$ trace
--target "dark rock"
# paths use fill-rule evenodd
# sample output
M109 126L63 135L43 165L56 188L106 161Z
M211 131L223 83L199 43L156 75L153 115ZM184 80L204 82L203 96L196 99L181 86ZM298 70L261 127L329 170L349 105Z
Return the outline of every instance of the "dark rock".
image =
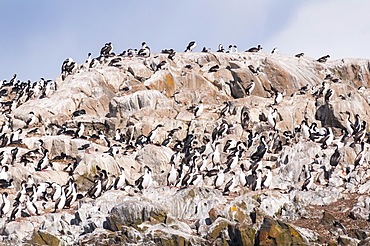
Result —
M113 208L110 214L107 218L107 228L113 231L121 230L122 226L127 225L134 226L134 227L146 221L152 221L156 223L162 223L166 221L167 212L163 208L158 205L153 204L149 202L141 201L125 201L118 205Z
M323 214L323 216L321 220L320 221L321 224L326 225L333 225L335 221L335 217L331 214L329 212L325 211Z
M32 238L29 242L30 244L35 245L45 245L56 246L63 245L63 242L57 237L45 231L37 230L39 231L35 231Z
M272 245L297 245L301 243L305 243L303 238L297 230L288 224L282 222L278 220L275 220L270 217L265 217L260 229L257 234L256 239L256 244L259 245L267 245L265 246Z

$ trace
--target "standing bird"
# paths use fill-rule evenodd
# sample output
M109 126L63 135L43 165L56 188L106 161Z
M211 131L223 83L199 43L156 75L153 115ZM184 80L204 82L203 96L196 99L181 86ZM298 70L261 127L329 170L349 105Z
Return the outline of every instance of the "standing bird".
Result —
M258 172L254 174L254 180L252 186L252 190L254 191L263 189L262 188L262 171L261 169L257 169L256 172Z
M364 139L366 135L366 125L367 125L366 121L363 121L363 122L359 131L354 134L353 139L354 139L354 143L358 143L363 142Z
M245 91L247 95L251 95L251 94L255 87L255 83L252 79L250 84L249 84L245 87Z
M167 185L170 186L174 186L177 180L178 173L175 167L175 163L171 163L171 169L167 176Z
M355 159L354 164L355 167L359 166L363 166L362 165L364 162L365 155L364 151L365 147L365 143L363 142L361 142L361 150L357 155Z
M356 134L359 130L360 132L361 126L361 120L359 114L356 114L355 117L354 130L354 134Z
M267 115L267 119L269 126L273 129L275 129L276 125L277 110L275 107L274 110L271 106L270 111L270 112L268 116Z
M270 166L266 166L266 168L268 171L266 175L267 176L264 176L262 184L265 189L269 189L270 186L272 181L272 175L271 168Z
M225 52L225 50L222 44L219 44L217 52L223 52L221 53Z
M334 152L330 158L330 164L332 167L336 167L338 165L340 158L340 152L338 150L338 145L336 144L334 145L336 148Z
M96 178L92 187L88 190L87 195L92 198L96 198L100 196L102 193L102 182L100 178Z
M213 154L212 157L212 161L214 166L220 163L221 159L221 155L219 151L218 146L220 143L221 142L216 142L214 149L215 149Z
M278 105L283 99L284 95L285 97L286 92L285 88L284 91L282 93L277 91L276 92L275 98L274 101L274 105Z
M147 166L145 166L144 169L144 175L139 178L139 179L135 181L135 184L140 190L149 188L152 185L153 181L152 177L152 173L151 169Z
M116 190L120 190L124 189L124 188L126 184L126 179L125 170L122 166L121 168L121 172L120 176L116 178L114 183L113 184L114 189Z
M55 204L53 213L54 213L58 210L60 210L64 208L66 201L66 196L64 187L66 186L62 186L61 192L61 196L55 201Z
M157 135L159 128L159 127L163 127L163 125L162 124L158 124L148 135L147 138L147 142L150 143L154 143L155 138Z
M109 56L112 50L113 50L113 46L111 42L109 42L105 44L103 48L101 48L100 55L103 56Z
M217 176L214 181L214 185L216 189L220 189L224 182L225 177L224 176L224 172L222 167L220 167L218 172L217 175Z
M324 94L325 102L329 102L331 98L332 98L334 94L334 90L332 89L328 89L325 95Z
M267 145L265 141L265 136L261 136L260 140L260 144L257 148L256 152L251 155L251 157L252 161L257 162L259 162L263 157L267 150Z
M202 114L204 110L204 106L202 102L201 100L194 110L194 116L197 118L199 118Z
M37 206L31 201L30 196L27 196L26 205L26 209L29 215L33 216L34 215L39 215Z
M1 197L2 199L2 203L0 205L0 217L2 217L7 214L10 210L10 205L11 205L9 200L8 198L8 194L9 193L6 192L2 193Z
M277 47L274 47L272 51L271 50L271 54L278 54L278 50Z
M234 172L231 172L232 176L232 177L226 184L223 192L224 196L225 194L229 194L234 191L234 189L236 186L237 182L236 177Z
M195 41L191 41L186 48L187 49L183 52L192 52L193 50L197 45Z
M309 191L311 188L314 182L314 175L311 174L312 170L308 172L309 174L309 176L304 182L301 189L302 191L304 190Z
M354 132L355 128L353 124L350 119L350 112L348 111L346 111L347 116L346 119L346 124L347 134L348 132L349 136L352 136Z

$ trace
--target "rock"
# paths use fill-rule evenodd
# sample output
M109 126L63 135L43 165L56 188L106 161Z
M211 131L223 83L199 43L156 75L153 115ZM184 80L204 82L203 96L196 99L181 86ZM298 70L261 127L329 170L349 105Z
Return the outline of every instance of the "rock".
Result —
M356 246L359 244L360 240L359 240L349 237L342 235L338 237L338 241L339 245L343 245Z
M13 221L7 223L2 227L2 231L1 234L4 235L8 236L9 239L14 240L16 239L21 240L27 236L32 233L35 227L34 226L31 222L25 221L19 222Z
M142 223L146 221L151 221L157 223L161 223L165 222L166 217L167 213L163 208L157 205L144 201L137 201L134 200L130 201L125 201L115 206L110 213L109 217L107 218L108 226L107 228L113 231L121 230L122 225L129 225L135 227Z
M69 208L51 214L55 202L39 200L36 204L41 212L40 216L22 217L7 222L10 213L0 218L2 243L14 245L28 243L68 245L83 244L132 245L276 245L363 244L367 244L370 199L367 195L370 188L370 171L365 169L370 156L365 142L365 162L354 169L353 163L361 148L360 143L352 143L353 137L341 142L340 131L346 127L346 111L350 111L352 123L356 112L365 123L370 121L370 89L357 87L369 85L369 59L343 59L321 63L309 57L298 58L284 55L240 52L234 53L205 53L189 52L176 54L172 61L167 54L153 54L149 57L108 57L89 68L87 63L78 65L72 74L58 76L55 81L56 86L47 97L41 99L36 87L27 90L34 91L31 100L18 87L2 86L0 156L1 166L9 166L9 178L13 179L14 188L1 189L1 195L6 191L12 205L22 183L30 174L37 184L44 182L55 182L63 186L72 177L77 184L78 200ZM253 178L255 166L266 176L267 166L271 167L273 177L269 189L253 191L250 184L243 186L237 183L233 191L228 194L214 188L215 177L208 171L219 167L212 164L212 149L202 150L210 140L213 149L217 141L221 155L220 165L226 171L228 156L239 153L239 161L234 169L226 172L223 188L232 176L231 171L240 174L242 163L249 182ZM167 186L166 178L171 168L171 158L176 156L174 163L178 170L187 160L196 172L204 160L207 166L200 172L204 178L199 184L180 188ZM310 125L315 123L321 132L325 126L330 126L335 134L334 143L338 144L341 157L336 167L330 166L330 159L336 147L303 138L301 126L303 119ZM103 178L101 169L106 170L109 185L121 174L122 167L127 182L122 190L110 190L93 199L84 195L97 178ZM140 190L134 185L145 165L151 167L154 182L150 188ZM256 150L261 136L266 136L268 151L260 162L251 162L251 156ZM147 136L158 124L162 124L152 144L137 145L136 141L139 135ZM36 171L35 167L42 157L44 149L49 151L48 156L53 166L52 170ZM324 79L335 92L329 102L318 94ZM277 122L274 132L266 122L271 107L278 109ZM197 118L190 108L201 102L205 108ZM223 151L228 139L239 144L236 150ZM302 190L303 183L311 175L315 178L311 189ZM20 127L20 141L9 142L10 134ZM274 104L274 95L285 90L286 94L280 104ZM75 137L72 131L76 131L80 122L86 126L81 137ZM26 125L32 110L37 117L35 125ZM73 173L63 169L75 160L77 165ZM229 129L214 136L215 129L226 124ZM245 88L253 80L256 84L250 96ZM173 141L166 147L160 144L171 135ZM329 74L342 80L329 82L325 77ZM107 65L115 58L120 58L117 66ZM183 148L188 135L193 137L192 142ZM322 232L322 227L332 228L329 235ZM158 70L157 65L164 60L168 63ZM208 72L215 65L220 66L216 72ZM253 136L252 146L248 146L250 138L248 130ZM8 109L7 103L20 99ZM302 219L319 225L301 223ZM18 150L15 160L10 156ZM1 184L7 186L7 180L1 180ZM347 210L337 212L343 205ZM337 215L345 212L345 218Z
M219 237L223 238L222 231L224 230L228 231L227 230L229 226L235 226L233 223L226 219L219 217L214 221L210 227L208 232L208 236L207 236L211 241L214 240Z
M277 220L274 220L270 217L265 217L262 224L260 229L257 234L256 239L256 244L261 245L296 245L301 243L305 243L303 238L296 229L289 225Z
M143 148L144 149L139 150L136 156L136 160L142 167L146 165L148 165L152 170L155 175L155 177L161 173L166 171L169 170L169 165L171 157L174 153L170 148L164 147L163 146L159 147L154 145L148 145ZM166 185L167 181L165 180L156 180L162 185Z
M320 222L321 224L326 225L333 225L333 224L335 221L335 217L331 214L330 213L325 211L323 214L323 216Z
M174 103L165 96L156 90L145 90L143 91L139 91L127 96L119 97L114 97L110 103L110 115L114 117L121 117L128 114L129 115L136 113L139 110L145 108L149 108L153 110L157 109L172 108Z
M348 229L347 235L352 238L354 238L360 240L364 240L368 237L368 233L364 230L358 229L350 229L349 231Z
M29 242L30 244L43 245L57 246L66 245L58 239L59 238L45 231L37 230L39 231L34 232L32 239Z

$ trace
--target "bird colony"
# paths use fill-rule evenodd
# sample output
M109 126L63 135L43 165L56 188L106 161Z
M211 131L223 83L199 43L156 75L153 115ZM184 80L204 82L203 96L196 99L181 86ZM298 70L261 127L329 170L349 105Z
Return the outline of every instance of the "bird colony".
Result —
M191 41L183 53L166 48L160 53L151 53L149 46L143 41L141 49L129 49L116 54L111 43L106 43L95 59L90 52L86 61L80 64L68 57L62 64L61 73L55 80L19 81L16 74L12 79L1 81L0 180L0 235L7 244L90 245L317 245L365 245L370 242L369 218L370 208L369 135L367 131L370 112L370 61L365 59L348 59L330 60L329 54L314 60L303 53L292 56L279 54L276 47L269 53L263 53L261 45L240 51L236 45L230 45L226 51L221 43L215 53L206 47L195 53L196 41Z

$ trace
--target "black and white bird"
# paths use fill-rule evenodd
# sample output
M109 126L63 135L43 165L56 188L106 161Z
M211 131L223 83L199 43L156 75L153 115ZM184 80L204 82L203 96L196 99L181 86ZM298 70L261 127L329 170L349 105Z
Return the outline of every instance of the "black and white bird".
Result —
M262 186L266 189L269 189L272 181L272 173L271 168L270 166L266 166L267 172L267 173L263 178Z
M222 186L224 182L225 178L224 171L222 167L219 167L219 169L216 177L214 181L214 185L216 189L220 189Z
M142 46L138 53L139 56L149 57L150 55L150 50L149 45L148 47L145 41L144 43L143 41Z
M314 175L312 174L312 170L311 170L308 172L309 176L304 182L301 188L302 192L304 190L308 191L311 190L312 186L314 182Z
M9 177L9 168L8 166L4 164L5 165L2 165L0 172L0 180L4 181L8 181Z
M262 188L262 171L261 169L257 169L255 175L254 173L253 177L252 190L254 191L263 189Z
M340 160L341 156L339 150L338 151L339 146L335 144L336 149L335 150L333 154L331 155L330 160L330 164L332 167L336 167L338 164Z
M245 91L247 95L251 95L251 94L255 87L255 83L252 79L251 83L250 83L245 87Z
M192 52L193 50L197 45L195 41L191 41L186 48L184 52Z
M74 62L72 58L68 58L63 62L61 72L63 75L67 75L72 73L73 69L75 68L76 62Z
M319 62L324 63L330 58L330 55L327 55L323 56L316 60Z
M361 167L363 165L365 157L365 151L364 153L365 147L365 143L363 142L361 142L361 148L360 152L358 152L354 162L354 165L355 167L359 166Z
M51 194L51 200L55 202L61 195L62 191L62 187L58 184L54 182L51 184L52 190L50 196Z
M276 125L277 109L271 107L270 110L269 115L268 113L267 119L269 126L273 129L275 129Z
M93 54L89 53L88 52L87 58L85 62L86 63L88 68L89 68L92 61L91 55Z
M84 124L82 122L78 122L78 126L76 132L74 133L76 133L75 137L78 138L82 138L83 134L84 134L85 128Z
M219 44L217 52L223 52L221 53L225 52L225 50L222 44Z
M119 176L116 178L114 183L113 184L114 189L117 190L123 190L126 185L126 177L125 170L122 166L121 168L121 172L120 176Z
M109 56L112 50L113 50L113 46L111 42L109 42L105 44L104 47L101 48L100 55L103 56Z
M77 191L77 186L75 182L71 183L70 185L72 188L71 192L70 192L66 198L65 206L66 208L70 208L75 201L76 201L78 196Z
M22 133L22 129L20 128L19 127L16 131L12 132L12 133L10 137L10 144L17 144L22 143L22 139L20 139L20 134Z
M169 146L171 143L173 138L171 132L166 139L162 141L164 142L161 143L162 146L169 147Z
M361 125L360 131L359 129L356 133L356 130L355 133L353 137L354 141L354 143L359 143L363 142L367 132L366 133L366 128L367 122L365 121L363 121Z
M0 209L0 217L2 217L7 214L10 210L11 204L8 198L8 194L7 192L3 192L1 195L2 200L1 198Z
M158 133L160 127L164 127L163 126L162 124L158 124L148 135L147 138L147 142L150 143L154 143L154 141Z
M72 116L75 117L76 117L86 114L86 110L84 109L79 109L81 110L77 110L72 113Z
M277 47L274 47L272 51L271 50L271 54L278 54L278 50Z
M26 209L28 214L32 216L37 215L39 215L38 209L35 203L31 200L30 196L27 196L26 205Z
M214 148L214 152L212 156L212 161L214 166L215 166L220 163L221 159L221 153L219 151L218 147L220 144L220 142L216 142Z
M36 168L35 169L36 171L40 171L45 170L51 165L52 165L49 161L48 154L49 150L47 149L45 149L43 155L43 156L38 163Z
M260 45L256 46L258 47L253 47L247 50L246 52L260 52L258 51L262 50L262 46Z
M171 168L167 176L167 185L169 186L173 186L175 185L178 178L178 173L175 166L175 163L171 163Z
M361 119L358 113L357 115L356 113L355 117L355 121L353 125L354 125L354 134L356 134L359 130L360 132L361 126Z
M199 104L195 106L197 107L194 108L194 115L197 119L198 118L202 115L204 110L204 106L202 102L203 101L199 101Z
M64 186L62 186L61 189L61 194L59 198L55 201L54 209L53 213L54 213L63 209L65 205L66 201L66 196Z
M304 53L298 53L300 54L296 54L295 57L300 58L304 56Z
M151 169L147 166L144 166L144 175L143 175L138 179L135 182L135 184L140 190L149 188L153 183L152 173Z
M87 195L92 198L96 198L100 196L101 195L103 191L102 186L102 180L98 177L96 177L94 183L87 192Z
M36 123L37 119L37 117L34 112L31 111L29 114L29 117L27 121L26 122L27 127L31 127L32 126Z
M236 176L234 172L231 172L232 176L232 177L226 184L224 188L223 194L225 194L223 195L229 194L233 192L237 184L237 181Z
M274 105L278 105L282 101L284 96L285 96L286 92L285 88L283 92L276 91L274 102Z
M328 89L325 95L324 94L325 102L329 102L333 96L334 94L334 90L332 89Z
M355 128L353 124L350 119L350 113L351 112L347 111L345 112L347 116L346 119L346 127L347 133L350 135L348 136L352 136L354 133Z
M241 187L245 187L247 184L247 177L244 171L244 165L242 164L241 163L240 168L237 173L238 179L238 183Z
M256 152L254 152L251 156L252 161L257 162L258 162L262 159L265 154L267 150L267 145L265 141L265 136L261 136L260 139L260 143L258 147L257 148Z

